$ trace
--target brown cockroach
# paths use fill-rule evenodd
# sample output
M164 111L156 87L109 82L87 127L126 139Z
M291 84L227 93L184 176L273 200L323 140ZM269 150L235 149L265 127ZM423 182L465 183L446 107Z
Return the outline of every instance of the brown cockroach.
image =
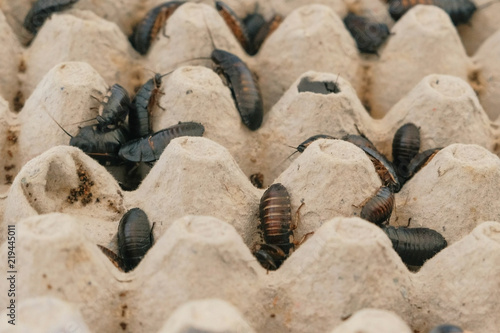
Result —
M38 30L43 24L47 18L53 14L53 13L61 11L68 8L80 0L37 0L33 5L24 20L23 27L33 34L36 34Z
M397 20L403 16L408 10L417 5L433 5L441 8L448 14L455 25L467 23L477 9L476 5L471 0L391 0L389 6L389 13L394 20Z
M420 148L420 135L419 128L412 123L407 123L400 127L395 133L392 144L392 148L393 164L396 170L398 177L402 178L402 182L404 182L404 176L408 174L408 168L411 161L418 153Z
M261 47L263 43L280 25L284 20L283 16L279 15L280 14L275 14L272 18L263 25L262 26L251 41L252 41L254 52L257 52Z
M442 148L433 148L422 152L416 155L411 161L408 167L408 171L406 175L402 175L406 181L413 177L420 169L427 165Z
M382 181L383 185L388 186L392 192L396 193L400 190L401 186L399 179L391 163L387 159L386 157L377 151L367 146L363 145L358 147L360 148L366 153L372 162L374 166L377 173Z
M261 173L256 173L251 175L250 176L249 178L251 182L256 188L262 189L263 188L264 180L264 175Z
M253 50L245 25L228 5L221 1L216 1L215 4L218 12L224 20L232 32L243 48L247 53L252 54Z
M119 223L117 236L118 250L118 255L103 246L97 245L117 267L121 268L124 272L128 272L134 269L139 263L154 243L153 232L152 232L154 225L151 227L147 216L145 212L139 208L134 208L125 213Z
M121 126L129 113L131 106L130 98L125 88L118 84L114 84L109 90L100 103L99 109L99 114L96 118L98 123L97 127L103 131L106 129L114 129Z
M360 52L365 53L378 54L378 48L383 44L390 34L389 28L386 24L373 21L367 17L361 16L351 13L349 13L344 19L344 24L354 39Z
M265 269L272 270L276 270L291 253L295 249L294 239L291 208L290 198L287 189L280 182L272 185L266 190L261 199L259 207L260 225L263 233L265 244L258 246L254 254Z
M386 186L381 186L377 191L371 198L366 201L361 210L360 217L366 220L376 224L380 226L386 221L390 219L394 205L395 200L393 192Z
M398 253L404 263L413 266L421 266L428 260L447 246L447 242L443 236L437 231L427 228L398 228L390 226L382 226L383 230L392 242L394 250Z
M168 19L175 11L179 7L187 1L170 1L160 4L159 6L155 7L149 11L141 22L135 27L133 32L129 39L132 45L140 54L145 55L148 51L152 42L156 37Z

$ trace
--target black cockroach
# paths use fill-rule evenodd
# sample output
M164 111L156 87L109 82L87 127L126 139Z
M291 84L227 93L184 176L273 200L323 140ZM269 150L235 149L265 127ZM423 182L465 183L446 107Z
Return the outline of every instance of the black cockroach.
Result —
M264 175L261 173L256 173L251 175L250 176L249 178L251 182L256 188L262 189L263 188L264 180Z
M243 48L247 53L251 54L253 53L252 46L250 39L247 32L246 27L242 21L238 17L230 7L221 1L216 1L215 4L218 12L224 20L232 32Z
M151 9L140 23L135 27L133 32L129 39L132 45L140 54L145 55L148 51L152 42L156 37L160 30L164 25L168 18L174 13L177 8L187 1L169 1Z
M408 168L411 161L418 153L420 148L420 135L419 128L412 123L407 123L400 127L395 133L392 144L392 148L393 164L399 177L402 178L408 174Z
M442 148L433 148L422 152L416 155L411 161L408 167L408 171L406 175L402 175L406 181L410 179L412 177L422 168L430 162L433 158Z
M398 228L390 226L382 226L383 230L392 242L394 250L398 253L404 263L413 266L422 266L426 260L431 258L447 246L447 242L441 234L434 230L426 228Z
M98 122L98 128L102 130L107 129L113 129L122 125L126 118L131 107L131 102L127 91L120 84L114 84L104 97L99 108L99 115L95 118Z
M245 27L246 32L251 43L254 40L259 31L266 22L263 16L256 12L248 15L243 19L243 23Z
M156 73L153 78L147 81L137 92L132 102L132 106L129 113L129 120L128 118L129 127L132 137L139 138L147 135L152 132L151 115L153 107L157 104L163 77L171 73L162 74Z
M253 39L251 40L253 45L254 52L257 52L261 47L263 43L280 25L283 21L284 20L283 16L276 14L261 27Z
M378 48L383 44L390 34L389 27L385 24L376 22L366 17L353 14L354 13L349 13L344 19L344 23L350 33L354 39L360 52L365 53L378 54Z
M208 32L214 49L211 54L211 59L215 65L215 70L218 74L222 74L228 82L234 100L242 121L250 130L256 130L261 126L263 118L263 103L260 91L257 83L252 73L244 62L237 56L229 52L222 50L216 48L213 39L211 32L207 25Z
M56 12L61 11L70 7L80 0L37 0L33 5L28 13L25 18L23 25L30 33L36 34L38 30L49 16Z
M148 251L152 246L154 241L153 232L152 232L154 225L151 227L147 216L145 212L139 208L133 208L126 213L121 219L118 228L117 238L118 248L118 254L113 253L112 251L102 246L98 245L101 250L120 268L126 272L133 270L137 266Z
M362 135L347 134L341 138L343 140L351 143L359 147L363 146L372 149L373 151L377 151L376 147L374 145L366 136Z
M266 190L261 199L259 207L260 227L262 229L265 243L258 247L254 254L265 269L274 270L280 267L283 262L291 253L295 249L293 230L290 198L286 188L280 182L272 185Z
M174 138L185 136L202 136L205 130L202 124L194 122L183 122L157 132L151 135L142 138L129 141L124 144L120 149L118 154L121 158L130 162L144 162L149 163L158 160L166 147Z
M471 0L392 0L389 5L389 13L394 20L397 20L403 16L408 10L417 5L434 5L444 10L450 17L453 23L456 25L468 22L477 9L476 5Z
M464 333L463 329L458 326L449 324L445 324L434 327L431 331L428 332L431 333Z
M395 201L393 192L386 186L381 186L377 191L375 195L368 199L362 208L360 215L360 217L375 224L380 225L384 222L389 220L394 206L394 201Z

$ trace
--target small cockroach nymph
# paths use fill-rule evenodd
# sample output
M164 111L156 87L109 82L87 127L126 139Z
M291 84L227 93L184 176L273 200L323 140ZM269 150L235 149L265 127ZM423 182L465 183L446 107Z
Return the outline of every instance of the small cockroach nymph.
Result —
M283 262L291 253L295 247L293 231L294 227L292 223L292 218L290 198L287 189L282 184L278 183L272 185L266 190L261 199L259 207L260 227L263 233L265 244L258 245L254 253L255 257L258 259L262 266L268 270L275 270L279 268Z
M366 17L353 14L354 13L349 13L344 19L344 24L354 39L360 52L365 53L378 54L378 48L383 44L390 34L389 27L385 24L376 22Z
M132 102L132 106L129 113L129 118L128 120L130 132L133 138L140 138L152 133L151 115L153 108L158 102L158 95L161 93L160 88L162 84L162 78L167 75L171 74L173 72L169 72L162 75L158 73L155 74L153 78L147 81L137 92Z
M213 47L210 59L215 63L215 70L218 74L223 75L228 83L234 100L241 119L244 125L251 130L257 130L261 126L263 118L263 103L259 87L252 73L244 62L237 56L229 52L216 48L213 39L211 32L207 25L208 30Z
M448 14L455 25L467 23L477 9L476 5L471 0L391 0L389 6L389 13L394 20L397 20L403 16L408 10L417 5L434 5L441 8Z
M148 218L145 212L139 208L133 208L126 213L119 222L117 237L118 249L118 254L113 253L112 251L102 246L98 245L99 247L117 267L121 268L124 272L128 272L134 269L139 263L154 243L154 239L152 231L154 226L150 226Z
M262 189L263 188L264 180L264 175L261 173L256 173L251 175L250 176L249 178L251 182L256 188Z
M412 123L407 123L399 128L396 132L393 139L392 146L393 164L396 170L398 177L402 178L402 183L404 178L408 173L410 161L418 154L420 147L420 135L419 128Z
M395 250L405 264L413 266L422 266L427 260L431 258L447 246L447 242L441 234L434 230L426 228L398 228L390 226L382 226L382 230L384 231L391 241Z
M33 5L24 20L23 27L33 34L36 34L39 29L43 24L47 18L53 14L53 13L61 11L70 7L74 4L80 0L37 0Z
M433 148L424 151L416 155L411 161L408 167L408 171L407 174L402 175L402 176L405 180L406 181L413 177L416 173L430 162L434 157L442 148Z
M454 325L448 324L444 324L435 327L428 332L431 333L465 333L463 329L461 327Z
M122 145L119 151L118 155L123 159L130 162L140 162L151 163L158 160L166 147L174 138L185 136L202 136L205 130L204 126L202 124L194 122L182 122L178 124L162 130L148 136L142 138L129 141Z
M386 221L390 219L394 205L395 200L393 192L386 186L381 186L374 195L366 201L361 210L360 217L366 220L376 224L380 226Z
M100 130L111 129L115 129L123 124L128 114L131 107L131 102L127 91L120 84L114 84L110 89L101 102L99 108L99 114L96 118L98 125L97 125Z
M179 7L187 1L169 1L151 9L140 23L135 27L133 32L129 39L132 45L140 54L144 55L148 52L152 42L156 37L168 19L175 11Z

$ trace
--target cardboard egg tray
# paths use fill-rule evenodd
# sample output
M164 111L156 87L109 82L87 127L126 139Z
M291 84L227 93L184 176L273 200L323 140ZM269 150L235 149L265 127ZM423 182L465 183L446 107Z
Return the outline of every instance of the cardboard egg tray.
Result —
M383 1L325 1L314 4L305 1L227 2L241 18L257 9L267 17L277 12L287 17L254 57L247 56L211 2L183 4L171 17L146 56L140 56L126 39L135 24L160 1L80 1L71 9L50 16L28 47L22 46L27 37L20 24L30 7L31 1L1 2L0 21L2 43L0 71L0 139L1 162L0 233L2 270L7 272L7 225L16 225L18 269L17 282L18 328L7 324L3 310L0 331L81 332L298 332L427 332L438 324L454 323L473 333L500 331L500 243L500 180L498 100L499 24L495 18L500 8L497 3L476 12L469 26L454 27L445 12L433 6L417 6L394 24ZM115 178L126 177L120 169L106 168L76 148L68 146L69 137L57 126L56 121L74 136L84 120L95 118L98 104L94 98L117 82L132 92L156 73L174 71L163 79L159 101L152 114L154 132L186 120L200 122L206 129L203 137L181 137L172 141L135 191L124 191ZM394 251L391 242L378 227L359 218L361 204L382 185L369 157L356 146L341 140L317 140L301 154L292 149L314 134L327 134L338 138L361 131L390 159L394 132L408 121L420 127L421 149L445 147L396 194L396 205L389 224L404 227L427 227L442 233L449 245L415 272L408 269ZM265 189L254 188L248 176L258 173L264 175L264 184L283 183L290 193L292 213L303 203L295 239L314 232L276 271L266 272L251 253L262 240L258 230L259 201ZM250 131L242 124L230 91L206 59L215 47L237 54L257 74L266 113L261 129ZM133 206L142 208L154 224L155 244L134 271L121 273L95 244L116 250L116 233L120 217ZM377 55L361 55L341 19L349 9L390 24L392 34ZM335 84L339 92L320 92L310 88L312 82ZM9 290L7 279L0 279L0 290ZM71 191L84 185L84 194Z

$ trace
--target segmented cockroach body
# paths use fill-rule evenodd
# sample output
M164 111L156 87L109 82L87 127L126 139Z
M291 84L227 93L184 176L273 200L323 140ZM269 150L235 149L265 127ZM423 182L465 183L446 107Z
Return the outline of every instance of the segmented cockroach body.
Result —
M445 325L440 325L433 328L429 333L464 333L463 329L458 326L449 324L443 324Z
M290 255L294 248L294 237L292 229L292 219L290 198L287 190L282 184L278 183L272 185L266 190L261 199L259 207L260 223L260 227L263 233L265 244L261 245L254 254L264 267L271 270L279 268L285 259Z
M450 17L453 23L456 25L468 22L477 9L477 8L473 2L469 0L391 0L389 8L389 12L393 19L397 20L405 14L408 10L417 5L434 5L444 10Z
M129 127L132 137L139 138L147 135L152 132L151 115L153 108L157 103L163 76L170 74L170 72L163 75L156 73L154 77L146 82L137 92L132 102L132 108L130 109L128 123L129 123Z
M131 102L127 91L120 84L114 84L103 99L99 108L99 114L96 118L99 124L97 125L100 130L111 129L115 129L123 124L128 114L131 107Z
M398 253L404 263L408 265L417 266L421 266L428 260L447 246L447 242L441 234L434 230L426 228L397 228L390 226L382 226L383 230L392 242L394 250Z
M354 39L360 52L367 53L377 54L378 48L383 44L390 34L389 28L386 24L373 21L366 17L361 16L350 13L344 18L344 23Z
M334 137L329 135L323 134L319 134L312 136L307 139L303 142L297 146L296 150L301 153L311 144L317 140L320 139L337 139Z
M129 138L129 134L126 128L121 126L115 129L102 131L95 125L91 125L80 128L80 129L77 135L71 137L69 145L79 148L88 155L105 165L112 164L118 164L121 162L118 158L118 153L120 148Z
M177 8L187 1L169 1L151 9L144 18L134 29L133 33L129 38L132 45L140 54L144 55L148 52L152 42L156 37L170 16L174 13Z
M252 184L257 188L261 189L263 188L264 180L264 175L261 173L257 173L253 174L249 177Z
M380 226L386 221L390 219L394 205L395 198L393 193L387 186L381 186L377 191L375 195L368 200L362 208L360 215L360 217L364 219L374 223Z
M403 178L408 174L408 168L411 161L418 153L420 148L420 135L419 128L412 123L407 123L398 129L395 134L393 139L392 146L393 164L396 170L398 177Z
M371 149L374 151L378 152L376 148L372 142L366 137L362 135L358 135L348 134L340 138L343 140L351 143L359 147L366 147Z
M235 36L245 51L250 54L253 52L249 37L244 24L233 11L228 5L221 1L215 1L216 7L218 12L224 20Z
M70 7L80 0L37 0L33 5L28 13L25 18L23 25L30 33L36 34L38 30L49 16L56 12L61 11Z
M256 53L261 47L263 43L280 25L283 21L284 20L283 16L276 14L267 22L261 27L255 36L252 40L253 48L255 52Z
M110 250L102 246L98 246L108 257L114 264L126 272L133 270L137 266L148 251L152 247L154 240L152 231L154 224L151 227L148 218L145 212L139 208L133 208L126 213L120 221L117 234L118 254L116 254Z
M261 94L257 82L249 69L241 59L235 55L223 50L218 49L214 49L211 55L211 60L221 69L218 72L222 73L230 85L230 88L242 121L250 130L256 130L261 126L263 118L263 104Z
M406 182L408 180L412 177L422 168L427 165L442 148L433 148L422 152L416 155L411 161L408 167L408 172L405 176L404 174L403 176Z
M129 141L124 144L120 149L118 154L121 158L130 162L144 162L149 163L158 160L166 147L174 138L185 136L202 136L205 130L202 124L194 122L183 122L157 132L151 135L142 138Z
M376 171L380 178L383 184L388 187L392 192L396 193L400 190L401 186L397 175L391 163L387 159L386 157L375 150L363 145L358 147L360 148L366 153L372 162L374 166Z
M261 28L266 24L266 22L263 16L257 13L247 15L243 20L243 23L250 42L253 44L253 41ZM256 51L258 50L253 50Z

